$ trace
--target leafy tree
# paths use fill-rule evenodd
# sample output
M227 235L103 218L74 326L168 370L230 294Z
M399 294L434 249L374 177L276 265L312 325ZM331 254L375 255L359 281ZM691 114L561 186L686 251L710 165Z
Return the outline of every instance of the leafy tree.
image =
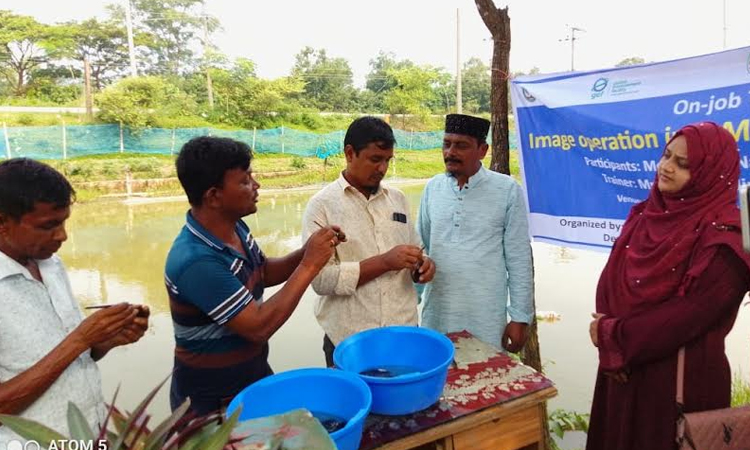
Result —
M205 26L210 34L221 26L216 19L202 14L203 0L131 0L136 43L139 48L139 58L148 73L157 74L170 74L185 73L194 69L196 64L194 48L199 45ZM109 10L113 18L123 23L125 16L124 8L119 5L110 5Z
M434 84L440 80L440 72L436 69L429 66L414 66L402 68L393 68L387 71L387 76L395 82L395 86L384 94L384 104L388 112L392 114L427 116L430 112L429 105L435 98Z
M463 107L468 111L476 113L490 113L490 108L491 83L490 74L490 67L484 63L481 59L474 57L465 62L462 69L462 85Z
M541 73L540 69L538 67L534 66L528 72L520 71L513 71L511 74L511 78L514 78L522 76L531 75L537 75Z
M429 112L442 113L449 112L455 103L455 81L451 75L441 68L434 68L427 66L419 67L410 60L397 60L393 53L380 51L376 57L370 60L371 69L366 78L366 90L361 94L361 98L367 99L375 110L388 113L425 115ZM419 87L411 81L422 78L427 84Z
M383 111L382 102L382 97L367 89L357 91L355 102L357 107L357 112L366 113L377 113Z
M33 71L26 88L25 95L28 98L34 98L45 102L49 102L57 104L67 104L75 101L81 98L82 94L82 71L72 66L55 65L50 63L43 68L40 68Z
M426 102L431 112L437 114L446 114L455 111L456 85L456 81L452 74L448 73L442 68L434 69L437 76L431 87L433 94L432 98Z
M169 75L164 77L172 84L178 87L182 90L197 102L201 110L207 114L211 114L212 109L209 104L208 99L208 93L207 74L210 74L212 79L222 73L231 70L231 64L223 63L219 63L217 59L216 62L209 62L208 65L204 66L202 71L196 71L182 75ZM218 102L215 86L215 79L212 83L214 95L214 105Z
M267 80L257 78L255 72L255 65L248 59L238 58L230 70L222 69L211 69L213 83L217 106L211 115L218 121L247 127L260 126L270 122L272 112L282 116L299 110L299 106L294 98L304 92L304 84L300 79L292 77Z
M246 58L237 58L234 62L232 70L233 76L238 79L257 78L256 71L256 66L254 62Z
M4 75L6 72L10 72L10 70L6 68L0 68L0 98L7 97L13 95L13 90L8 80Z
M50 31L51 27L37 22L33 17L18 15L6 10L0 10L0 69L11 87L15 96L23 96L32 71L47 62L49 53L54 51L56 47L54 36Z
M153 126L158 118L190 115L196 113L196 106L193 100L178 88L161 78L153 76L126 78L107 88L96 97L96 102L100 110L99 115L102 121L114 123L120 123L136 128Z
M411 60L405 60L397 61L394 53L380 51L378 55L369 62L371 69L366 78L366 90L374 94L376 101L373 105L380 111L385 111L385 106L383 100L386 93L397 86L396 81L387 74L395 69L409 68L416 66Z
M324 49L316 50L309 46L302 49L295 57L295 64L292 70L292 76L304 81L305 85L302 97L307 105L323 110L343 112L351 110L355 103L356 90L353 85L352 70L347 60L343 58L330 58Z
M623 67L633 65L642 64L646 62L644 58L636 56L634 57L629 57L622 60L615 65L615 67Z
M394 81L388 77L388 70L406 68L416 66L411 60L396 60L395 54L391 52L385 52L381 50L377 56L369 62L371 69L370 73L366 76L366 88L371 91L376 93L383 92L395 87Z
M82 68L83 60L88 60L91 68L91 75L92 85L95 90L101 90L105 84L122 75L128 64L127 34L125 28L115 20L99 21L95 17L81 22L70 22L63 24L68 41L68 47L67 51L70 57L80 62Z

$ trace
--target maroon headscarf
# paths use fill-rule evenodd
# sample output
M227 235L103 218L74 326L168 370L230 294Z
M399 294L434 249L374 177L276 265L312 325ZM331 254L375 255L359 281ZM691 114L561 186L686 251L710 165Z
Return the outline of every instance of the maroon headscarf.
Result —
M739 155L736 141L728 131L713 122L702 122L683 127L672 138L682 135L686 138L690 179L677 194L665 194L658 190L658 173L648 198L632 208L601 275L597 291L597 312L618 317L647 308L676 296L683 295L694 279L706 269L721 244L731 248L750 269L750 258L742 251L739 209L736 205L739 173Z

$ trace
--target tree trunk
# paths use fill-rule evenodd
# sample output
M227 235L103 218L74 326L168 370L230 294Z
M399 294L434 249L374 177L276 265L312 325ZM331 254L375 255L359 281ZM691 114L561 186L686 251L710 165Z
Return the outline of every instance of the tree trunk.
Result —
M537 320L535 316L529 327L529 336L521 354L523 363L541 372L543 371L538 337ZM532 288L532 293L533 309L536 313L535 296L535 289ZM532 273L532 279L536 278L533 275L534 271Z
M479 13L492 36L493 42L493 56L491 66L491 114L492 136L492 156L490 166L491 170L510 175L509 158L508 99L509 58L511 43L511 35L510 20L507 7L502 9L495 7L493 0L475 0Z
M92 75L93 87L96 92L100 92L102 88L102 83L101 78L102 68L99 64L95 66L92 66Z
M510 19L507 8L497 8L492 0L474 0L481 17L492 36L493 42L493 55L491 67L491 101L492 153L490 169L494 171L510 175L509 156L508 100L509 62L511 39ZM542 373L542 369L536 317L529 327L529 337L522 351L522 361ZM547 422L547 412L545 404L544 421L545 438L543 448L551 449L551 439Z
M84 62L84 99L86 114L87 119L91 120L93 117L93 101L91 85L91 67L87 58Z
M506 29L507 36L501 37L493 37L494 44L493 48L492 71L491 101L492 145L491 170L510 175L509 156L508 93L508 85L510 38L510 25L508 17ZM507 7L504 12L507 19Z
M16 96L19 97L23 96L24 92L24 69L20 67L17 71L17 82L16 86L15 91Z
M206 66L206 76L207 96L209 109L212 110L214 109L214 95L211 75L210 74L210 68Z
M529 366L542 373L543 371L540 348L536 315L535 314L533 320L528 329L528 339L521 353L522 362ZM552 448L552 443L548 423L548 414L547 405L545 402L543 414L543 431L545 436L543 450L549 450ZM533 311L536 312L535 289L532 290ZM535 278L532 272L532 281Z

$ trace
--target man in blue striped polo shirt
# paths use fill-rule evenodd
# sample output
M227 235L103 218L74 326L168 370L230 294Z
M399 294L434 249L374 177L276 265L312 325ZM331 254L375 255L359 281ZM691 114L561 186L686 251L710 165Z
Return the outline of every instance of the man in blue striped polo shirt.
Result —
M335 246L346 238L337 226L322 228L312 235L303 247L282 258L266 258L242 218L257 211L259 184L253 179L250 165L252 154L246 144L226 138L198 137L184 144L176 163L178 176L192 208L187 213L186 223L174 242L166 261L165 282L169 296L175 336L174 372L171 387L170 400L173 411L190 397L192 410L202 415L219 409L245 387L262 378L273 373L268 363L268 340L292 314L308 286L333 254ZM264 288L285 282L285 286L267 300L263 298Z

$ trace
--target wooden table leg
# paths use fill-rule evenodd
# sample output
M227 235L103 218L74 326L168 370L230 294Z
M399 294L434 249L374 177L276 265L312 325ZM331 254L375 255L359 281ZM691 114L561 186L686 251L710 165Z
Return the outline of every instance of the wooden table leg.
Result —
M436 450L454 450L453 441L453 436L449 436L447 437L435 442L436 446Z

